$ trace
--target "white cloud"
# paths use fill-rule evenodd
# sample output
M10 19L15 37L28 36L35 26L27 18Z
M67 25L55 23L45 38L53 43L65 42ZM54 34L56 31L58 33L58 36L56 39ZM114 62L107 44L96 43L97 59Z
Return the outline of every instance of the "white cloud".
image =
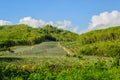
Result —
M55 25L56 26L59 28L65 29L70 26L71 26L71 21L65 20L63 21L57 21Z
M91 20L91 24L90 22L88 29L89 27L89 30L100 29L116 26L120 26L120 12L118 11L112 11L111 13L107 12L100 13L99 15L94 15Z
M48 24L51 25L55 26L59 28L65 29L70 26L71 26L71 21L66 20L62 21L58 21L54 22L52 21L48 21L48 22L40 19L40 20L35 19L31 17L25 17L19 20L19 24L26 24L30 26L35 28L44 26Z
M4 25L8 25L12 23L10 21L0 20L0 26Z
M30 17L25 17L19 20L19 24L26 24L30 26L35 28L38 27L45 25L45 21L41 20L37 20Z
M30 26L34 28L42 27L46 25L50 25L63 29L69 30L77 33L79 28L78 26L76 27L72 27L72 22L68 20L58 21L45 21L41 19L35 19L31 17L25 17L20 19L18 24L25 24ZM8 25L13 24L9 21L3 20L0 20L0 26L4 25Z

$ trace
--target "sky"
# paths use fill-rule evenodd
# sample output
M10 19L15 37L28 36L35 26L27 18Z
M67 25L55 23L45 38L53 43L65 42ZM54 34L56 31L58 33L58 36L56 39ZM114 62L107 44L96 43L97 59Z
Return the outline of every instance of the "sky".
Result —
M49 24L55 26L59 28L64 28L62 29L70 30L74 32L81 33L91 30L98 29L107 28L113 26L119 26L120 24L120 0L0 0L0 26L3 25L7 25L22 24L26 24L35 28L45 26L43 25Z

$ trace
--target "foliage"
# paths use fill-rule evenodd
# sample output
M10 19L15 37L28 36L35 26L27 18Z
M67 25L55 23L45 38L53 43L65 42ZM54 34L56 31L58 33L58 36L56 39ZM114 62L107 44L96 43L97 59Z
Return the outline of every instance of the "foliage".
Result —
M78 39L78 41L81 45L94 43L97 42L107 41L120 40L120 35L119 37L120 33L120 26L116 27L114 27L100 30L96 30L81 34Z
M77 40L78 41L70 42L61 42L61 45L65 47L69 50L76 55L89 55L98 56L102 56L113 57L120 56L120 35L119 37L120 33L120 27L118 26L119 27L114 27L106 29L98 30L91 31L86 33L81 34Z
M44 41L71 41L72 39L71 35L75 37L73 40L77 40L76 39L78 35L75 33L65 30L59 29L56 27L54 27L50 25L46 25L45 27L41 28L32 28L28 26L23 24L18 24L20 25L9 25L0 27L0 51L3 50L4 50L11 46L20 45L32 45L40 43Z
M1 48L6 47L8 47L16 45L29 45L38 43L42 42L44 38L43 34L41 34L40 35L39 30L35 29L33 29L30 27L29 27L26 25L21 24L21 25L6 26L3 26L0 30L0 38L1 36L0 42L0 46Z
M56 64L52 63L53 64L47 63L45 63L38 66L34 66L30 67L29 65L16 66L18 65L9 64L1 65L0 68L0 79L3 80L9 80L7 79L16 80L69 80L67 79L72 80L92 80L90 79L95 80L119 80L120 78L120 67L118 66L116 66L108 65L108 62L100 59L98 59L97 62L87 63L79 62L81 63L76 65L71 66L65 65Z
M106 42L101 42L90 44L85 45L80 47L78 52L79 54L88 55L92 55L96 56L94 55L100 56L113 57L120 55L120 42L118 41L110 41Z
M13 47L14 51L13 49L14 52L4 51L0 52L0 64L8 63L20 65L25 65L23 64L32 65L37 65L42 64L46 62L50 62L55 63L63 64L63 65L75 63L79 61L79 59L71 57L69 58L70 57L66 57L66 53L67 54L63 49L58 46L57 42L43 42L43 43L32 46L15 46Z
M101 30L93 31L80 35L76 42L76 39L78 36L77 34L64 30L48 25L42 28L32 28L26 25L13 25L11 26L6 26L0 27L0 39L1 37L0 44L0 50L4 50L8 48L9 46L9 51L1 52L0 53L0 80L119 80L120 78L120 38L119 36L120 32L120 28L118 27ZM44 41L60 41L62 46L63 46L75 54L75 57L70 57L64 56L66 53L55 42L47 42L36 45L34 45ZM107 59L97 58L94 60L87 59L83 57L83 55L106 56L113 57L115 58L111 60ZM17 47L14 45L31 45L33 46L20 46L22 47L17 46ZM15 46L15 47L11 47L11 46ZM74 39L72 38L75 37ZM6 54L3 53L8 53Z
M57 28L50 25L45 25L47 26L43 27L43 29L46 35L47 35L46 38L47 40L52 39L54 42L54 40L59 41L75 41L77 39L78 35L78 34L65 30L61 29L57 29ZM73 37L74 37L74 38L73 39Z

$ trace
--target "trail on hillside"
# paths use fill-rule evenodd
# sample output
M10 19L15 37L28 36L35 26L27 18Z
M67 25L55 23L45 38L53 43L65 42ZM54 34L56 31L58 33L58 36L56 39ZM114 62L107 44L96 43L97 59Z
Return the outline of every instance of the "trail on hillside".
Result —
M66 48L61 45L60 46L60 42L58 42L58 46L64 50L68 55L72 55L72 52Z

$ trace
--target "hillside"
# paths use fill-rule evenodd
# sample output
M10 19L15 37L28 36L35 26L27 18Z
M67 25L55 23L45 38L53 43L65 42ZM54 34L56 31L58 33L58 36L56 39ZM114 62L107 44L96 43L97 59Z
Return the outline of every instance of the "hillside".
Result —
M95 42L109 41L119 41L120 39L120 26L116 26L118 27L113 27L105 29L98 30L94 30L80 35L78 39L78 42L82 44L82 45L86 44L97 43Z
M120 75L119 58L120 48L119 43L120 45L119 39L116 38L111 40L95 41L92 43L84 43L84 44L80 42L81 38L81 34L77 40L78 35L74 33L56 28L51 26L46 26L42 28L32 28L25 25L20 26L14 25L16 26L11 26L1 27L1 43L2 41L4 42L0 45L3 45L3 43L5 48L10 47L11 50L12 48L12 51L0 51L0 80L51 80L89 80L106 80L119 80L120 78L119 73ZM74 52L73 57L71 57L67 54L63 48L66 48L66 50L70 50L70 52ZM112 56L112 57L103 57L105 56ZM114 56L118 56L116 58L112 58ZM88 35L88 32L83 35ZM5 46L5 42L6 40L7 44ZM39 44L36 44L40 42L43 42ZM12 45L10 45L14 43L16 44ZM95 30L96 34L98 33ZM61 43L61 45L59 44L57 43ZM87 55L87 58L86 56L82 55Z
M18 45L31 45L40 43L46 41L72 41L76 40L76 39L78 36L78 34L65 30L61 29L59 29L56 27L50 26L52 25L47 25L42 28L32 28L27 25L21 24L17 25L13 25L1 26L0 29L0 50L6 50L8 47ZM72 38L74 35L74 39Z
M116 63L117 61L113 60L113 59L97 57L92 60L87 58L82 57L76 58L78 57L70 57L66 56L67 53L60 47L58 46L57 42L43 42L43 43L32 46L14 46L15 49L13 54L13 52L4 51L0 53L0 80L40 80L74 80L88 80L86 79L103 80L105 79L110 80L119 80L120 78L119 73L120 75L120 68L118 64Z
M91 32L84 33L80 35L79 36L76 42L70 42L60 43L67 48L73 53L76 55L86 55L101 56L110 56L108 57L120 56L120 26L116 27L114 27L105 29L90 31Z

